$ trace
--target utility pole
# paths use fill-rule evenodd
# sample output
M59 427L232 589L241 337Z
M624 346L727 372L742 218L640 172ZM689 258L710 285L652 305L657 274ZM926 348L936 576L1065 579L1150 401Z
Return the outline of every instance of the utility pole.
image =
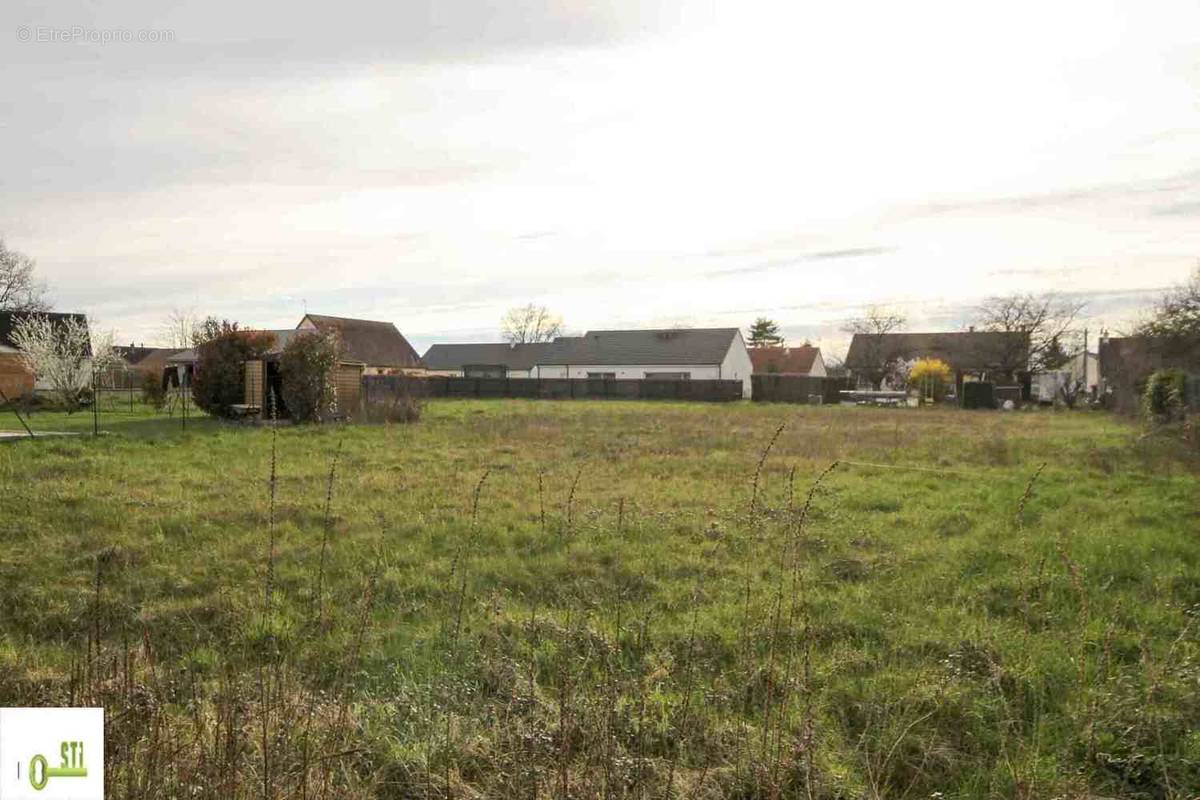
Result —
M1088 327L1083 328L1083 364L1082 371L1083 383L1086 391L1091 392L1091 385L1089 382L1089 365L1090 361L1088 345Z

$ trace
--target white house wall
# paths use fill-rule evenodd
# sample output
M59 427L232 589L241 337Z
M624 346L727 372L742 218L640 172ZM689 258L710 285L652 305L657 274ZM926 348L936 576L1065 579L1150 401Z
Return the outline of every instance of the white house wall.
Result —
M689 373L691 379L700 380L714 380L720 377L720 367L716 365L615 365L608 364L596 365L572 365L568 367L561 365L546 365L534 367L530 376L549 379L556 378L575 378L586 379L589 372L598 373L614 373L615 379L644 379L647 373L676 372Z
M818 351L815 357L814 362L808 374L813 377L827 377L828 374L826 368L823 357L819 351Z
M741 380L743 385L743 399L750 399L752 390L751 376L753 372L753 365L744 341L739 331L735 336L720 367L720 378L726 380Z
M81 389L87 389L91 387L92 379L92 364L91 359L84 359L78 375L77 388ZM50 391L55 387L50 382L40 377L35 378L34 392L46 392Z
M739 354L737 346L731 347L722 365L700 365L692 364L670 365L613 365L609 364L589 365L551 365L537 366L530 370L529 377L552 379L572 378L577 379L586 379L589 373L613 373L615 379L645 379L648 373L687 373L692 380L740 380L743 385L743 398L750 399L752 365L743 344ZM516 377L511 371L509 376Z

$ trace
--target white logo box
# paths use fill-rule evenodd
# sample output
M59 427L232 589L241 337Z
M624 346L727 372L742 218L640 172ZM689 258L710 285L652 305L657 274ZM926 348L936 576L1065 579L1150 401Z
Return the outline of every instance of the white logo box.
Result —
M104 713L102 708L0 708L0 800L104 800Z

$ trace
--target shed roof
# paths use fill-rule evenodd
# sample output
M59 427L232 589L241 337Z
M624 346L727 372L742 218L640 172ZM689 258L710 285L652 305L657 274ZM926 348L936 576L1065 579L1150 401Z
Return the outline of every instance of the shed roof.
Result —
M341 338L345 359L361 362L370 366L397 368L410 368L422 366L420 357L393 323L313 314L306 314L300 325L307 320L321 332L334 332Z

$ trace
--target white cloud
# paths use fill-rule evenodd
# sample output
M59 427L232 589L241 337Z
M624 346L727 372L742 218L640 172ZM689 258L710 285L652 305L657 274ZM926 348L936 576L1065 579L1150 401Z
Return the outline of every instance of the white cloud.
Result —
M157 5L116 17L63 5L7 8L4 24L156 25L177 30L177 45L15 50L14 66L0 78L5 185L0 214L8 244L35 255L62 304L95 311L134 337L149 338L171 306L191 306L262 325L288 324L302 308L392 319L417 342L494 329L505 306L533 298L557 307L575 328L680 320L743 324L762 311L795 330L833 332L850 308L868 302L903 303L929 324L942 324L983 295L1017 289L1135 293L1182 278L1200 252L1200 137L1199 8L1193 3L869 3L683 2L588 4L530 0L497 12L488 4L457 0L359 16L349 7L336 19L269 6L228 21ZM1129 313L1107 302L1108 317Z

